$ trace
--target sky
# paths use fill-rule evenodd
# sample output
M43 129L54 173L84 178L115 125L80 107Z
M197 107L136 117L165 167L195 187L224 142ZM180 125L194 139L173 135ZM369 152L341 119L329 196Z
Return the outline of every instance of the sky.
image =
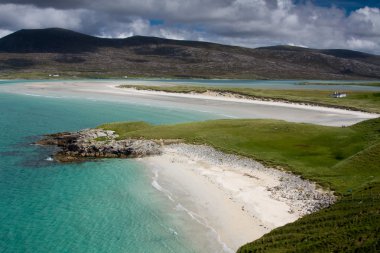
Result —
M342 48L380 54L380 0L361 0L356 1L343 0L196 0L0 0L0 38L20 29L28 29L57 27L69 29L88 34L103 37L123 38L135 35L143 35L185 40L209 41L225 44L236 45L254 48L262 46L279 45L290 45L314 48Z

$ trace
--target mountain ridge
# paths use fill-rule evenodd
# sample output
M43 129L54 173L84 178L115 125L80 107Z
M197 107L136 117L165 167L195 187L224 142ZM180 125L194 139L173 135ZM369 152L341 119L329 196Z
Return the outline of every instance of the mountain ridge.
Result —
M81 52L92 51L87 48L81 48L81 43L85 43L91 50L95 47L111 47L134 46L144 44L160 44L164 43L171 44L177 44L187 46L216 46L235 47L232 46L209 42L205 42L186 40L178 40L162 38L158 37L137 35L124 38L104 38L85 34L61 28L47 28L45 29L21 29L0 39L0 52L4 52L15 53L19 52L28 53L40 52L63 53L77 53L81 51L77 49L72 50L70 43L76 42L76 47L78 47L84 51ZM50 46L46 46L47 43L51 44L64 39L66 48L62 48L55 43L54 47ZM50 39L49 41L42 41L41 39L45 40ZM21 48L16 48L16 46L21 46ZM18 42L15 45L14 42Z
M23 29L4 37L0 39L0 77L5 76L9 73L48 73L55 72L75 76L103 76L116 77L120 76L173 77L227 78L276 79L380 79L380 56L346 49L314 49L282 45L256 48L247 48L209 42L177 40L145 36L134 36L126 38L100 38L60 28L49 28L45 29Z

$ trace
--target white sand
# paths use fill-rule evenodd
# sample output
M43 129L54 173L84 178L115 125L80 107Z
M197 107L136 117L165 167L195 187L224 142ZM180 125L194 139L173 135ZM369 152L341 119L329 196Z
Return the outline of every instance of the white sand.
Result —
M165 147L163 156L142 158L142 161L152 167L157 176L152 184L179 204L178 207L185 209L194 219L215 233L216 238L225 248L227 252L236 250L240 246L256 239L273 229L295 220L302 216L318 209L322 202L331 200L330 195L318 190L314 184L277 170L266 168L255 162L226 155L204 148L183 145L175 146ZM0 86L1 91L37 96L78 98L106 100L162 107L176 108L206 112L214 115L218 118L267 118L334 126L349 125L380 115L323 107L267 101L259 101L230 97L222 97L211 94L206 95L198 94L172 94L163 92L143 91L116 88L116 86L126 82L101 82L66 81L60 82L29 83L20 85ZM145 82L147 86L153 83Z
M316 185L287 173L264 167L260 164L251 160L223 154L208 147L181 144L165 146L163 156L148 157L141 159L157 173L153 186L169 196L172 200L176 202L198 221L208 228L215 232L216 238L224 245L227 251L235 251L244 244L259 238L266 233L275 228L296 220L306 214L318 209L318 203L322 202L316 198L325 197L332 201L331 193L327 193L317 189Z
M148 106L165 108L187 111L194 111L204 113L212 118L251 118L274 119L284 120L292 122L310 123L331 126L340 126L344 125L348 126L359 122L365 120L378 117L380 115L361 112L315 106L269 101L260 101L230 97L199 94L181 94L150 91L139 91L132 89L117 88L118 85L128 83L127 81L58 81L54 82L28 83L7 86L5 85L0 86L0 91L36 96L43 96L53 98L75 98L97 100L105 100L136 104ZM156 85L156 82L145 81L140 83L146 85Z
M207 92L206 94L186 93L175 93L160 91L139 90L132 88L119 88L114 85L109 85L110 88L126 90L127 91L133 93L149 95L167 96L172 97L187 98L204 99L211 100L232 102L253 104L284 107L302 109L310 110L321 111L329 113L335 113L353 115L360 117L364 117L373 118L379 117L379 115L377 114L358 111L347 110L343 109L327 107L306 104L296 103L289 103L277 101L266 101L258 100L243 98L239 98L235 96L222 96L215 92Z

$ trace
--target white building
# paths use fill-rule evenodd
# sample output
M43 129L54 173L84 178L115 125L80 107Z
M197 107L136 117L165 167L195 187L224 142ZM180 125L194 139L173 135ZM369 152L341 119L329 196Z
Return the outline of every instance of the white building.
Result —
M346 93L334 92L331 96L334 98L340 98L347 97L347 94Z

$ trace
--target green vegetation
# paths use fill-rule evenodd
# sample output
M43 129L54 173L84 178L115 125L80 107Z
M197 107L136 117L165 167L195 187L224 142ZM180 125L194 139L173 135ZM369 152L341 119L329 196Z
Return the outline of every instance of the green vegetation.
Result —
M37 72L21 72L7 71L6 73L2 72L0 72L0 78L3 79L18 79L43 80L54 79L50 77L49 77L47 73Z
M308 252L361 252L365 253L372 252L379 252L380 246L380 199L379 195L380 191L380 185L377 184L356 192L349 196L345 196L338 202L329 208L320 211L302 218L295 222L276 229L253 242L245 245L238 250L238 253L269 252L297 252L301 253Z
M380 87L380 82L302 82L298 84L301 85L344 85L361 86L373 86Z
M103 137L98 137L94 140L99 141L105 141L109 140L109 138L105 136L101 136Z
M342 193L351 188L358 189L364 186L370 181L379 180L379 178L369 178L376 175L376 170L370 170L370 166L366 166L359 174L356 169L349 166L358 159L354 156L363 152L367 152L380 140L380 119L374 119L349 127L340 128L314 125L310 124L299 124L276 120L219 120L171 125L162 125L154 126L143 122L123 123L114 123L101 125L100 128L113 130L120 135L120 139L131 137L140 137L148 139L182 139L187 143L208 144L224 152L238 154L256 159L273 166L278 165L286 169L318 182Z
M116 123L105 124L98 127L99 128L107 129L115 131L120 137L118 138L123 139L127 138L126 134L129 133L139 130L147 129L153 126L145 122L114 122Z
M304 217L294 223L286 225L272 231L258 240L248 244L239 249L239 253L258 252L374 252L380 249L380 169L380 118L370 120L348 127L339 128L296 123L274 120L219 120L171 125L150 125L142 122L132 123L113 123L100 126L102 128L116 131L121 138L136 137L150 139L183 139L186 143L206 144L228 153L233 153L253 158L271 166L278 166L329 187L334 190L339 197L339 201L331 207Z
M123 79L126 73L118 72L96 72L86 71L80 72L72 70L66 70L62 71L54 72L56 71L46 72L32 71L18 72L14 71L0 72L0 79L8 79L10 80L15 79L38 80L60 80L95 79ZM136 76L128 75L129 78L146 78L142 76ZM49 74L56 74L58 73L60 77L49 77Z
M209 91L224 93L231 93L255 99L268 100L274 100L288 102L306 103L309 104L333 107L355 110L365 111L369 112L380 113L380 92L375 92L353 91L347 92L348 96L344 98L339 98L339 99L331 97L332 91L318 90L280 90L264 89L242 88L218 87L182 86L153 86L131 85L121 85L122 88L135 88L141 90L146 90L161 91L179 93L188 93L192 92L197 93L203 93Z

